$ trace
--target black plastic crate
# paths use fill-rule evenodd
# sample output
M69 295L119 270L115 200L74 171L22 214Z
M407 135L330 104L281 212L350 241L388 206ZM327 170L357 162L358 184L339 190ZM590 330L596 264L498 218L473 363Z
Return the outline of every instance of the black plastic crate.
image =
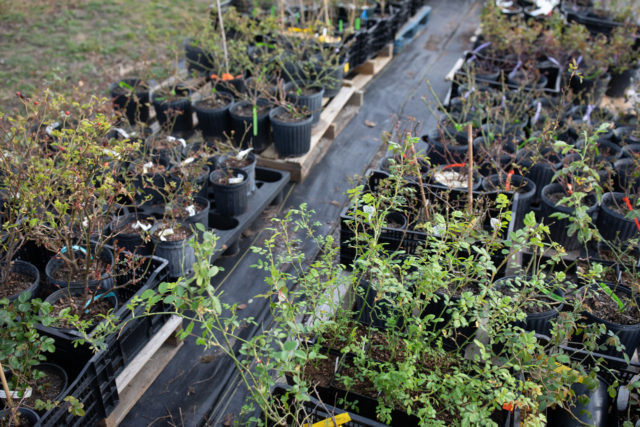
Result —
M84 403L86 415L79 421L65 410L59 411L52 410L48 415L52 420L49 425L93 425L110 414L118 402L118 394L115 380L117 376L148 342L150 338L166 323L170 316L166 315L146 316L127 322L123 330L106 338L106 347L93 357L70 388L69 392ZM135 277L140 280L133 284L118 291L122 302L115 314L121 321L130 317L131 312L126 306L127 301L135 295L139 295L148 289L156 288L167 276L167 261L158 257L140 257L143 261L135 270L116 276L116 283L123 284ZM90 348L86 345L75 346L73 341L79 338L71 332L50 327L36 326L40 333L53 337L56 343L56 353L61 350L70 363L77 363L78 354L85 354ZM164 310L164 304L156 304L151 312L159 312ZM140 313L145 307L139 307L135 312Z
M341 425L348 427L386 427L386 425L345 410L337 408L331 405L331 402L322 402L310 396L309 401L303 402L305 413L310 416L306 421L309 423L315 423L327 420L328 425L332 425L331 418L344 413L349 413L350 421ZM284 396L291 388L284 384L276 384L271 395L277 398ZM295 426L300 423L295 420L290 420Z
M532 89L524 88L525 91L536 91L551 96L560 96L562 87L562 72L561 68L548 60L543 62L539 69L541 73L547 77L547 86L541 89ZM496 81L486 79L479 77L475 77L476 84L479 84L500 90L502 89L503 85L510 90L519 90L519 86L509 83L505 80L504 82L499 79ZM462 96L465 94L460 94L458 90L460 83L466 83L468 80L467 74L463 69L464 65L455 72L452 82L451 96ZM464 59L464 63L474 56L481 58L485 57L480 53L465 52ZM492 58L492 61L498 63L507 61Z
M84 348L75 348L68 341L56 339L56 352L47 359L62 366L67 372L70 383L64 393L65 396L72 396L82 402L85 414L81 416L74 415L69 412L67 403L62 403L48 411L41 417L42 426L85 426L96 425L107 416L117 405L119 401L115 380L116 376L110 365L106 360L103 352L93 355Z

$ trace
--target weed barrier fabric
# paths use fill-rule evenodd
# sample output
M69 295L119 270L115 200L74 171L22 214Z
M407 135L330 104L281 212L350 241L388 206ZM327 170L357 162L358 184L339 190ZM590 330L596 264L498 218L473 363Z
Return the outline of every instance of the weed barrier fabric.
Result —
M433 90L443 100L451 84L443 79L470 44L469 40L477 27L482 2L457 0L432 4L431 18L425 31L415 39L371 82L366 91L362 108L334 142L324 159L316 165L303 184L290 184L285 190L282 205L268 208L269 215L279 217L289 208L297 208L302 202L315 211L314 219L321 223L320 233L331 234L337 226L340 211L347 201L346 191L355 185L354 176L362 176L381 147L380 132L392 129L394 116L411 117L423 122L422 131L416 132L416 136L435 126L435 121L423 99L433 99L425 80L430 80ZM246 421L237 418L248 394L231 359L216 349L205 350L195 344L195 338L189 337L178 353L140 399L120 425L125 426L156 425L221 426L230 420L230 413L239 425L247 425ZM263 229L270 224L263 214L241 241L238 256L220 258L216 264L224 268L224 272L214 279L216 286L223 291L222 300L227 303L246 304L246 308L238 312L240 316L253 316L261 327L268 328L271 321L268 300L251 298L267 291L263 272L249 267L257 262L258 257L249 250L250 245L260 245L267 235ZM312 242L305 242L302 248L309 261L318 254ZM243 337L253 336L259 328L248 327L242 331ZM376 127L366 127L364 121L374 122Z

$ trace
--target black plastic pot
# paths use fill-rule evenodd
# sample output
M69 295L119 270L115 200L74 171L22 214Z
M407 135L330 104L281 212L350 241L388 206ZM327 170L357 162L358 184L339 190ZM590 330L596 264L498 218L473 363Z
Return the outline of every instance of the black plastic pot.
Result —
M111 84L109 88L110 93L115 110L116 109L124 112L130 124L134 125L139 122L143 123L147 123L149 119L149 87L139 79L135 78L127 78ZM132 93L128 88L119 86L122 81L134 89Z
M327 75L325 76L318 74L318 78L325 80L324 91L324 97L331 98L338 94L342 87L342 83L344 75L344 71L346 62L341 60L339 63L329 69L320 68L320 73L323 73Z
M507 194L513 196L513 202L516 206L516 210L512 212L514 224L514 229L518 229L523 227L523 221L525 216L531 209L531 205L534 200L536 192L536 186L534 182L526 178L519 175L511 175L510 180L510 185L518 189L515 195L513 190L507 191L506 189L507 175L494 174L487 177L483 180L482 185L483 189L488 192L494 192Z
M153 221L155 224L155 218L142 215L142 214L133 212L116 218L112 221L110 225L112 232L117 233L113 240L117 247L121 247L124 248L130 252L140 255L152 255L152 248L150 244L144 242L140 233L124 233L120 232L124 226L132 222L143 218L148 221Z
M167 267L170 277L175 278L187 275L191 273L195 259L195 253L193 248L189 243L194 236L193 231L186 239L172 241L168 240L162 240L156 233L166 226L158 223L154 227L151 232L152 241L155 248L154 255L169 261ZM185 227L189 230L191 228Z
M133 183L136 189L136 193L135 198L137 202L143 202L152 205L163 203L166 197L164 189L170 178L169 175L169 162L164 156L153 160L154 164L165 166L165 171L161 173L142 173L136 174L133 178ZM135 165L132 164L130 168L130 173L134 173Z
M393 312L398 310L396 304L393 300L394 295L389 295L389 297L378 297L378 293L368 280L361 279L355 289L355 319L360 322L374 327L380 329L384 329L393 325L388 322L392 317L399 321L392 326L398 328L402 328L402 317Z
M625 193L609 192L603 195L599 213L596 223L597 228L604 239L610 241L622 242L632 238L638 237L639 232L633 219L628 219L611 208L615 204L626 209L625 201L621 200L625 197ZM632 207L635 205L635 201L631 200Z
M564 190L561 184L553 183L544 187L541 193L541 216L546 224L549 226L551 239L560 244L568 251L577 250L580 244L575 233L571 237L566 233L570 224L570 219L558 219L550 216L556 212L561 212L567 214L572 214L575 209L564 206L558 206L549 199L549 195L559 192ZM586 202L590 204L587 212L593 219L597 209L597 203L594 197L588 195Z
M185 56L187 68L190 72L195 72L202 75L209 75L214 68L213 58L212 54L199 46L197 41L189 38L183 39L183 46L185 50Z
M54 274L65 264L60 257L54 256L46 263L45 272L48 283L58 288L66 289L67 288L84 290L85 286L85 281L73 281L69 282L54 278ZM87 283L89 289L94 289L98 288L107 290L113 287L114 280L110 273L103 273L101 279L90 279ZM112 251L104 247L99 255L101 260L110 266L114 266L114 257ZM81 249L74 249L76 257L83 257L84 253Z
M263 151L271 144L271 138L269 116L269 110L257 115L257 135L254 134L253 123L253 115L242 115L236 112L241 107L245 107L251 104L247 101L242 101L234 103L229 110L231 121L231 127L234 132L234 142L237 147L247 148L252 147L257 154ZM267 100L261 99L257 101L259 106L266 106L270 104Z
M196 191L196 195L202 197L207 197L208 193L208 179L210 172L209 166L205 165L200 174L195 180ZM171 180L175 182L178 188L182 188L185 182L185 178L181 176L179 171L183 166L174 166L169 172Z
M634 143L625 146L621 149L620 156L620 158L633 158L640 159L640 143Z
M200 211L195 213L194 215L186 216L182 222L182 223L186 225L203 224L205 228L209 228L209 222L210 202L207 198L199 196L195 196L194 201L205 207ZM195 232L195 227L193 227L193 228ZM208 182L208 176L207 179Z
M532 313L527 313L526 318L524 322L517 322L517 326L521 327L527 331L534 331L539 334L550 336L550 333L552 325L552 320L556 318L563 307L564 303L558 302L554 307L542 312ZM495 289L499 291L511 285L511 286L518 289L520 277L514 276L506 276L506 277L499 279L494 282ZM548 290L555 292L556 295L563 296L562 290L558 288Z
M611 398L608 392L608 383L599 376L597 387L590 389L585 385L581 383L574 383L571 387L576 396L576 400L575 405L571 407L569 411L561 407L549 408L547 412L547 425L561 427L583 427L587 425L596 426L610 426L613 418L612 410L610 412Z
M606 93L607 96L612 97L623 97L626 90L631 84L632 79L636 76L637 68L632 67L621 72L617 72L611 71L610 74L611 76Z
M18 410L20 417L22 423L21 426L30 426L34 427L40 425L40 416L33 410L29 408L25 407L19 407ZM0 425L4 425L13 426L14 424L4 417L9 417L10 413L8 408L0 410Z
M518 71L514 74L510 74L506 77L509 84L519 87L523 87L525 90L529 90L536 89L538 90L546 88L548 84L548 79L544 74L540 74L535 81L528 80L522 72Z
M562 160L560 157L551 151L547 151L546 156L543 151L544 158L533 163L532 158L538 153L535 153L530 150L519 150L516 159L517 164L526 170L525 177L533 182L536 186L536 191L533 202L534 203L539 202L542 190L546 185L550 184L555 173L556 169L555 165Z
M30 286L25 290L21 293L12 295L7 297L9 301L13 301L17 299L22 293L29 292L31 296L30 295L30 299L37 297L38 292L40 287L40 274L37 268L32 264L28 262L19 260L14 260L11 268L11 272L20 273L32 277L32 282Z
M616 173L615 183L617 190L628 193L636 193L640 188L640 173L638 167L638 160L631 158L621 158L614 163L614 169Z
M52 305L53 305L62 298L66 296L82 296L86 293L84 288L73 288L59 289L48 296L44 301ZM89 296L89 301L92 297L95 300L104 300L109 302L113 309L112 312L115 313L119 306L118 298L115 292L108 292L106 289L105 292L98 292L97 294ZM67 329L65 328L56 328L59 329Z
M257 189L255 180L257 159L253 153L248 153L247 157L250 161L249 165L238 167L242 170L246 172L249 180L248 191L249 195ZM218 158L218 167L229 169L235 166L229 165L228 156L223 155Z
M631 359L640 342L640 323L631 325L621 325L598 317L591 313L585 311L581 313L586 324L596 323L605 325L608 330L614 333L625 347L624 353L618 351L612 346L608 345L608 334L602 334L596 341L599 346L604 345L606 349L597 351L604 354L622 358L625 353ZM608 284L610 288L616 294L621 296L632 297L633 293L629 288L621 285ZM587 292L588 289L599 290L598 285L592 285L592 288L583 287L576 292L582 298L583 293ZM640 298L636 298L637 303L640 303Z
M422 136L422 140L428 144L427 154L432 165L443 165L457 163L463 163L467 161L468 155L468 145L465 137L461 141L456 135L454 138L442 140L440 133L436 131Z
M67 373L64 368L59 365L55 363L44 362L37 365L34 368L42 372L46 375L51 375L58 376L62 381L62 386L60 392L52 401L61 401L65 397L65 393L67 390L67 386L69 383L69 379ZM46 410L41 411L37 411L41 414L45 414Z
M191 91L182 85L178 85L171 88L171 91L175 93L178 98L167 100L157 93L153 93L152 100L160 126L171 133L183 133L191 131L193 127L193 118L191 101L190 99Z
M280 157L300 156L305 154L310 150L312 128L313 122L313 117L309 116L297 122L287 122L279 120L276 116L285 111L282 106L271 110L270 114L270 118L273 130L275 147Z
M322 99L324 95L324 88L315 88L316 92L308 95L297 95L296 92L297 88L303 87L303 84L299 82L294 83L291 83L287 90L286 96L287 100L300 107L306 107L312 115L312 125L315 125L319 122L322 110ZM274 141L278 140L274 136Z
M424 318L429 315L434 315L433 324L426 327L435 332L447 328L453 335L448 334L446 339L444 339L443 344L447 349L459 349L463 346L472 342L478 329L474 324L476 323L472 313L466 315L470 325L463 327L456 328L453 326L451 310L456 308L460 301L460 297L456 296L449 296L448 302L443 292L435 292L434 296L437 300L432 298L423 311L420 317Z
M231 129L229 109L234 101L234 98L232 94L228 92L218 92L216 96L221 96L229 100L228 104L223 107L215 109L214 108L210 108L202 104L202 101L199 101L194 104L194 108L198 121L198 126L205 138L224 138L225 134L229 134Z
M243 178L242 182L235 184L223 184L218 182L220 178L226 175L226 171L218 170L211 173L210 178L210 183L211 189L214 195L215 204L215 208L218 213L223 216L235 216L240 215L246 211L248 204L248 195L249 181L247 173L240 169L231 169L233 177L242 176Z

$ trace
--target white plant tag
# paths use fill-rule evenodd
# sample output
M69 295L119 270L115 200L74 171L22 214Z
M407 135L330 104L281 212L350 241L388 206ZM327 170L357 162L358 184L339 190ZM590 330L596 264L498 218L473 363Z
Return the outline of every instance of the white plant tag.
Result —
M25 391L23 397L23 398L27 398L31 397L32 393L32 388L28 387ZM10 390L10 392L12 399L20 399L20 397L18 391L16 391ZM6 395L5 391L0 389L0 399L6 399Z
M88 219L86 216L82 223L82 226L86 228L87 226L88 228L89 223Z
M500 228L501 223L499 219L495 218L490 218L490 224L493 230L499 230Z
M186 142L183 138L179 138L178 140L184 149L187 145Z
M166 138L168 142L173 142L177 139L175 137L171 136L167 136Z
M130 135L124 130L120 128L114 128L115 131L120 134L123 138L127 139L130 138Z
M151 168L153 168L154 165L153 162L149 162L143 165L143 174L147 174Z
M231 184L238 184L243 182L244 178L242 175L238 175L238 176L231 178L229 178L228 183Z
M47 126L46 125L45 132L49 135L51 135L53 131L54 130L59 126L59 122L55 122L51 124Z
M253 148L251 147L247 149L241 151L234 157L238 160L242 160L251 152Z
M370 205L365 205L362 210L367 216L368 220L370 220L372 215L375 213L375 207Z
M174 234L174 232L173 228L166 228L158 233L158 237L159 237L161 241L166 241L166 237Z
M136 221L136 222L132 227L134 230L141 229L144 231L148 231L151 227L151 225L142 223L140 221Z
M187 206L185 209L189 215L191 217L196 215L196 210L194 205L189 205L191 206Z
M195 161L195 158L193 157L188 157L188 158L183 161L182 160L182 165L187 165Z

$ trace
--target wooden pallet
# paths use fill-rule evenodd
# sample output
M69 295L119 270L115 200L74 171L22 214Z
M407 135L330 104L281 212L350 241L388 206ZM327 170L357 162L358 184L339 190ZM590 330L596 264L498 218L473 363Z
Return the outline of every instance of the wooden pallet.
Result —
M375 58L371 59L354 69L355 75L351 78L343 80L343 86L352 87L356 90L359 91L363 90L366 86L376 75L380 73L385 66L393 59L393 44L388 44L379 52Z
M427 25L431 11L431 6L422 6L409 21L398 30L397 35L394 41L394 54L397 54L413 40L416 36L420 34Z
M119 403L109 416L100 424L104 427L115 427L122 421L137 402L169 363L182 346L183 342L177 338L177 332L182 328L182 319L177 316L172 316L162 328L151 338L147 344L139 353L124 369L116 379L116 384L119 397Z
M260 154L257 161L258 165L279 170L288 171L291 175L291 180L295 182L302 182L310 172L313 166L323 158L336 137L348 123L358 113L363 101L363 92L352 87L342 87L339 93L327 103L322 112L319 123L312 130L311 144L309 152L302 156L283 159L279 159L273 145Z

